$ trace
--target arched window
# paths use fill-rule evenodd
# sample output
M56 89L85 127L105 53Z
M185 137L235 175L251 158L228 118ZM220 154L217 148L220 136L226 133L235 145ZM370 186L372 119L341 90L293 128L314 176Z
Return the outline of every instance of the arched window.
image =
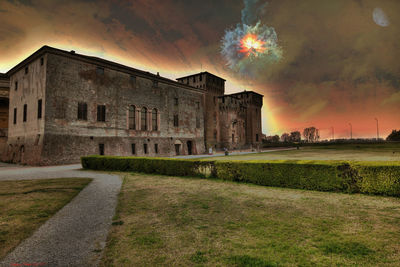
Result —
M157 131L158 129L157 118L158 112L156 108L155 107L152 111L152 127L153 131Z
M129 129L137 130L136 129L136 107L133 105L132 104L129 108Z
M147 108L143 107L141 110L141 129L142 131L146 131L147 129Z

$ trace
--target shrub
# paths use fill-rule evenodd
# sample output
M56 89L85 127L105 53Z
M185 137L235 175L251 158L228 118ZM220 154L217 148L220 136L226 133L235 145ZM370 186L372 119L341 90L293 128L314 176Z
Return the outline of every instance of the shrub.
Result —
M178 159L158 158L128 157L97 156L89 156L81 158L83 168L88 169L110 171L127 171L176 176L211 177L233 181L252 183L260 185L291 188L324 191L375 194L391 196L400 196L400 162L356 162L334 161L301 161L297 160L279 161L209 161Z

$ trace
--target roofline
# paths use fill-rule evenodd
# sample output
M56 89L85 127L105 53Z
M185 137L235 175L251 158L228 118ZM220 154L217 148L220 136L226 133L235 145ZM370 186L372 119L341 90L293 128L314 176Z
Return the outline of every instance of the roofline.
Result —
M0 78L9 78L9 76L8 75L4 73L0 73Z
M264 97L264 95L257 93L253 91L244 91L240 92L227 95L225 96L232 96L241 94L248 93L254 94Z
M147 78L150 76L152 79L156 79L157 81L171 84L180 86L191 90L200 92L204 92L204 90L199 88L194 87L186 84L180 83L174 80L170 79L154 74L114 62L100 58L81 54L76 53L73 50L69 51L51 47L46 45L36 51L24 60L8 71L6 74L8 77L12 75L26 65L32 62L41 56L47 53L57 55L64 56L82 61L111 69L119 71L126 72L130 74L134 74L137 76L141 76Z
M208 74L212 76L216 77L223 80L223 81L227 81L226 80L218 76L213 74L206 71L204 72L202 72L186 76L178 78L175 80L179 80L183 79L188 78L202 74Z

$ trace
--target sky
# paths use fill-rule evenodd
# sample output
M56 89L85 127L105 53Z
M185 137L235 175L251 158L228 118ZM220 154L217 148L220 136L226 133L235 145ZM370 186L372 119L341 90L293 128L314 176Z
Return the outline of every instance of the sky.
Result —
M379 123L380 136L385 137L394 129L400 129L400 0L265 0L204 0L200 1L178 0L127 0L113 1L71 0L67 1L49 0L0 0L0 72L6 72L35 51L44 45L100 57L161 75L172 79L202 71L208 71L226 79L226 94L246 90L252 90L264 95L262 115L263 132L268 135L280 134L313 126L320 129L322 139L331 139L333 126L335 138L349 138L351 123L354 137L376 137L376 117ZM227 32L232 32L245 23L252 27L257 22L274 31L279 55L275 60L263 60L255 56L239 67L232 67L223 51L223 39Z

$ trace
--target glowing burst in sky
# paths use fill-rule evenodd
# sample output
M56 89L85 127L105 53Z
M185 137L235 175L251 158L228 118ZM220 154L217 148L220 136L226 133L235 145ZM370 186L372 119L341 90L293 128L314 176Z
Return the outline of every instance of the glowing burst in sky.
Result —
M248 0L244 1L245 7L242 11L242 22L237 24L235 28L227 30L222 38L221 53L227 62L228 66L233 70L245 75L255 76L260 70L265 69L268 65L278 61L282 56L282 51L278 44L278 39L274 28L262 24L258 17L264 12L256 12L253 10L263 10L266 4L263 4L261 9L256 7L259 2L258 0Z

